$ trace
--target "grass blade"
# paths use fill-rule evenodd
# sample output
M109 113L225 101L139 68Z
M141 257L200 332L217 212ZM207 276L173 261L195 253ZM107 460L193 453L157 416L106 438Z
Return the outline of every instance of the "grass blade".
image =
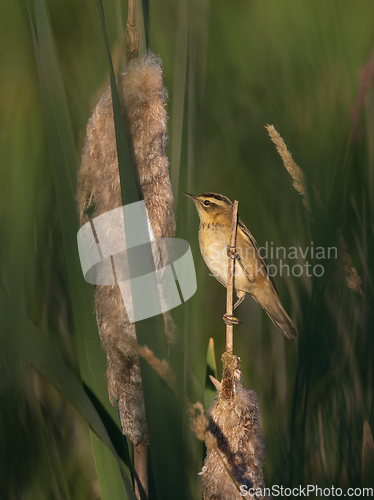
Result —
M146 42L146 47L148 51L149 49L150 40L149 27L149 0L142 0L142 8L143 12L144 26Z
M94 314L93 288L84 281L80 267L76 238L78 227L78 221L74 197L74 182L77 165L75 149L65 94L57 60L49 18L44 0L36 0L35 5L36 21L38 33L38 40L30 16L30 20L42 99L58 209L73 313L80 370L85 389L106 425L110 435L121 433L117 411L109 403L105 380L106 360L99 341L99 337ZM102 498L135 498L128 479L124 481L115 459L102 442L91 433L96 465ZM122 440L114 440L120 457L128 457L128 452Z
M164 500L175 498L176 490L180 499L189 498L189 492L185 461L183 434L183 398L176 399L169 389L159 376L155 376L154 371L145 360L140 359L141 372L150 443L150 453L155 484L158 498ZM122 200L124 205L138 200L132 164L130 158L115 79L112 65L109 42L106 31L104 13L101 0L96 0L108 57L112 94L113 110L116 134L119 170L121 182ZM148 346L159 359L167 359L167 353L161 316L143 320L136 323L136 331L139 344ZM183 380L183 375L178 379Z
M2 336L9 344L14 349L36 368L67 400L87 421L91 427L107 446L116 458L122 469L122 464L103 423L96 409L78 381L48 339L24 316L22 312L4 292L0 291L0 311L1 327L0 332Z
M108 59L113 108L116 138L118 160L119 168L122 199L124 205L139 201L139 198L136 186L134 174L125 132L119 98L116 83L112 61L110 50L110 46L106 30L105 19L103 8L101 0L96 0L97 7L103 32Z

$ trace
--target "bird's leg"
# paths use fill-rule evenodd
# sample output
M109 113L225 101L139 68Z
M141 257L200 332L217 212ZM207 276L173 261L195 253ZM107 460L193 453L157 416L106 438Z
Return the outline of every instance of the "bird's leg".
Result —
M248 280L252 283L256 280L253 274L249 274L245 268L242 262L240 254L234 252L231 248L232 247L227 247L227 253L229 257L234 258L235 258L243 271ZM234 309L241 303L241 301L236 303L238 304L234 307Z
M239 254L233 251L233 247L228 246L227 249L227 253L228 257L234 258L239 261L240 261L241 258Z
M234 303L233 310L234 310L241 304L245 297L246 293L243 291L238 291L237 294L238 299L235 304Z
M242 263L241 258L239 254L233 251L233 248L229 246L227 249L227 255L232 258L237 260L242 269L249 281L254 282L254 276L248 274L243 264ZM233 325L237 325L242 323L235 317L226 313L223 317L224 324ZM234 305L232 310L235 310L241 303L244 299L246 295L244 291L237 291L237 295L238 299Z
M223 316L223 320L226 325L231 325L231 326L240 324L241 323L237 318L232 315L225 313ZM234 252L235 247L228 246L227 249L227 254L230 258L238 260L240 263L240 256L238 253ZM236 307L232 308L235 309L235 308Z

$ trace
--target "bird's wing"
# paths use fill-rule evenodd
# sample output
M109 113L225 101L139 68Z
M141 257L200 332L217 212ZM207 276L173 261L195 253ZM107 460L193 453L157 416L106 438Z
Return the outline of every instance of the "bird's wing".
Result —
M261 254L261 252L258 244L253 236L245 225L241 220L239 217L238 223L238 227L241 232L243 236L253 248L255 248L257 254L264 268L265 269L270 280L276 293L278 294L273 277L270 273L267 263L265 259Z
M225 287L227 287L227 284L225 283L224 282L218 275L214 275L215 278Z

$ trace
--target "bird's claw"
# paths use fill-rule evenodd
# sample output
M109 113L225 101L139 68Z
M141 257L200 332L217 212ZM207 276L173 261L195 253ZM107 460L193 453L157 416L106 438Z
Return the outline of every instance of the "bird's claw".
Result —
M228 257L234 258L235 259L239 261L241 260L241 259L240 255L233 250L234 247L228 246L227 249L227 253Z
M237 318L232 315L230 315L226 313L223 317L223 320L226 325L231 325L229 326L238 325L242 323L237 319Z
M228 256L237 260L244 273L247 278L251 283L255 282L255 277L253 273L248 273L245 267L242 262L240 254L237 253L233 251L233 247L229 246L227 248L227 254Z

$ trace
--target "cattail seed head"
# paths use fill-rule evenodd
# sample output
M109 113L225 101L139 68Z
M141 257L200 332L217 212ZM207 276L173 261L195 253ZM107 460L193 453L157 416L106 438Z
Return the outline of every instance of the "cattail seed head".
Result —
M166 156L167 136L167 116L165 107L167 92L163 84L161 62L157 57L148 52L141 57L132 59L124 72L117 80L118 92L139 195L144 201L155 238L172 238L175 230L174 199L169 174L169 163ZM108 388L110 400L118 406L123 432L133 443L148 444L148 438L138 352L128 340L129 336L136 340L135 324L129 323L119 286L95 286L95 302L97 321L102 344L106 352L108 362L107 371ZM110 87L105 90L88 123L81 164L78 174L76 197L81 225L102 214L122 206L111 92ZM166 336L174 329L170 315L165 313Z
M218 393L209 411L209 424L206 435L207 453L202 471L204 500L231 500L243 498L239 490L241 484L247 488L261 489L264 491L265 485L262 470L264 458L264 447L261 429L259 425L259 407L255 392L244 388L240 381L241 376L239 358L227 352L222 357L224 367L222 388Z

